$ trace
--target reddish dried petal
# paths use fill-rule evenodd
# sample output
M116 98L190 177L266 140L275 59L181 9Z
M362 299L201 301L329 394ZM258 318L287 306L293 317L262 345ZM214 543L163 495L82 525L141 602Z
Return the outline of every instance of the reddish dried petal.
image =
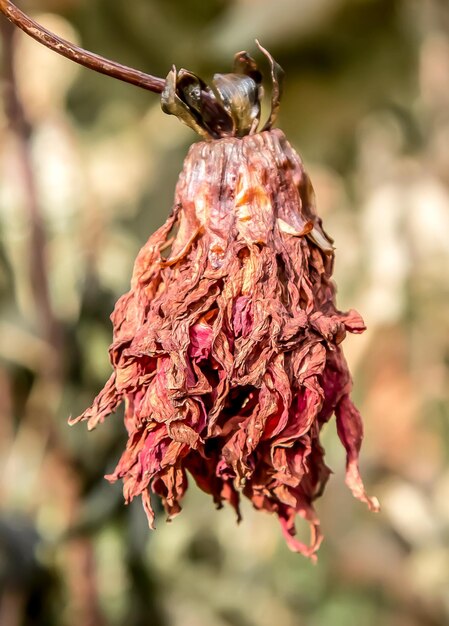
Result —
M360 414L350 399L348 395L344 395L338 404L335 410L337 421L337 431L340 439L345 447L347 454L346 483L356 498L367 503L370 509L374 511L379 511L379 504L377 498L371 498L367 496L360 476L358 460L363 434L363 428Z
M249 498L255 508L277 514L289 548L313 558L322 538L312 503L322 492L330 474L319 439L321 427L336 413L338 433L347 452L347 482L354 495L376 510L377 501L366 496L357 466L362 435L361 418L349 398L351 379L340 345L347 332L362 333L365 323L355 311L341 313L335 307L335 288L332 281L333 247L315 212L313 189L301 162L280 131L276 130L238 139L231 138L193 145L176 188L175 210L166 224L149 239L136 259L131 291L119 300L113 313L114 337L110 352L114 373L90 409L81 416L92 428L125 401L125 422L129 440L111 480L123 479L126 502L141 494L150 527L154 525L149 488L161 497L169 519L180 511L189 472L202 490L211 495L218 508L226 501L239 513L239 494ZM312 532L309 547L295 539L295 519L298 515L307 521Z
M122 401L122 397L117 391L115 383L116 379L115 373L110 376L110 377L105 386L96 398L93 404L83 414L76 418L70 418L69 424L73 425L81 421L87 420L89 430L93 429L107 417L114 412Z

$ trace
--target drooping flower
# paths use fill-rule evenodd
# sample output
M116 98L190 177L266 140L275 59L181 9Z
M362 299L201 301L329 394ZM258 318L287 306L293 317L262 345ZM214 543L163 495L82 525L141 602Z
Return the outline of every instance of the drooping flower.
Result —
M197 96L208 89L201 80L184 71L169 74L163 108L176 114L210 138L191 147L177 185L173 210L167 221L146 243L136 259L130 291L118 300L112 317L114 336L110 352L113 373L91 407L81 417L92 429L124 403L128 443L111 480L123 479L126 502L140 495L151 527L155 524L149 491L159 494L170 519L179 512L190 474L202 490L210 494L218 507L228 501L238 513L241 494L249 499L255 508L276 514L290 548L313 558L322 538L312 502L322 493L330 473L325 463L319 431L335 413L338 433L347 453L346 481L355 496L377 510L377 501L367 497L358 471L358 456L362 438L361 417L350 399L351 378L340 346L347 331L358 334L366 328L359 314L352 310L344 313L336 309L334 284L331 279L334 256L333 247L316 214L313 188L301 161L280 130L271 130L279 94L280 69L270 57L274 82L273 112L265 131L255 133L260 111L260 77L250 56L237 55L237 73L215 77L216 111ZM295 516L307 519L311 529L310 546L295 539Z

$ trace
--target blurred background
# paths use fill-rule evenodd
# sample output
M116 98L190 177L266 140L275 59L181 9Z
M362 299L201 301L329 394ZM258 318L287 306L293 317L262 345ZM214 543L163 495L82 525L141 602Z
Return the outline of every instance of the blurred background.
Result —
M190 486L182 514L168 525L159 511L157 532L150 533L139 501L125 508L119 484L112 486L102 478L114 468L127 437L119 414L90 434L83 424L69 429L66 419L86 409L109 375L110 313L118 296L127 291L136 252L170 211L176 180L188 148L198 138L175 119L162 114L157 96L82 69L1 23L0 187L0 626L379 626L442 626L449 623L449 242L449 3L445 0L127 0L31 0L20 5L50 30L108 57L164 77L173 63L209 79L215 71L230 71L233 54L243 48L256 55L254 40L257 36L286 70L286 88L278 124L303 157L317 192L319 211L337 246L336 276L340 309L356 307L365 317L369 331L344 343L355 381L354 395L366 422L361 468L369 493L379 496L383 512L371 515L344 487L344 455L331 422L323 436L328 462L335 472L318 507L326 536L317 567L286 549L276 520L243 505L244 522L237 527L232 510L215 511L209 497Z

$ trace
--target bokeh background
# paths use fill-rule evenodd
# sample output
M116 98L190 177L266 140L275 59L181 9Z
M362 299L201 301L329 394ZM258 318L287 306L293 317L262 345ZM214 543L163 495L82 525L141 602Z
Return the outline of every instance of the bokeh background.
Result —
M336 276L340 309L355 307L364 314L369 331L344 343L355 381L354 395L366 421L362 468L367 488L382 501L382 513L374 515L353 499L344 485L344 455L331 422L324 435L328 462L335 472L318 507L326 536L317 567L286 549L275 519L244 506L244 522L238 527L230 510L215 511L210 499L191 485L182 514L168 525L159 511L157 532L149 533L139 501L125 508L120 485L110 486L102 477L116 466L126 435L119 415L89 434L83 424L69 429L66 419L87 407L109 374L110 313L118 296L128 289L134 256L151 232L163 222L170 209L176 180L189 145L198 138L175 119L162 114L157 96L82 69L2 25L0 143L0 626L442 626L449 623L449 371L449 5L446 0L56 0L31 0L20 5L50 29L87 48L163 77L175 62L209 79L215 71L229 71L233 53L244 48L254 53L256 35L287 71L287 80L279 124L303 157L315 186L321 215L337 246Z

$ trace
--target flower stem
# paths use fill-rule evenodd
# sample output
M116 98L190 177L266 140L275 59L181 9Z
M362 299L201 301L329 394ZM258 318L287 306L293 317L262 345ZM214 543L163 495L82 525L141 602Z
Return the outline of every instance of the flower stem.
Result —
M162 93L165 85L165 79L153 76L111 60L83 49L61 38L49 31L29 17L8 0L0 0L0 12L4 14L7 19L37 41L57 53L85 67L155 93Z

